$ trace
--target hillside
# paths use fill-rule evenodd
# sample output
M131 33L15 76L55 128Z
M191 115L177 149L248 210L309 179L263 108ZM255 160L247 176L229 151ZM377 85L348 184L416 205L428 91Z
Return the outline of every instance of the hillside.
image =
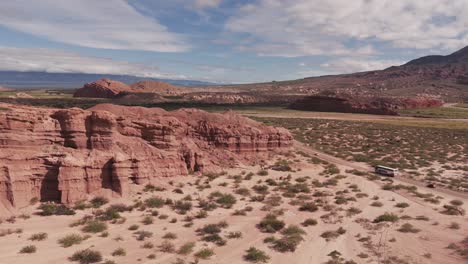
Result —
M349 95L396 96L415 96L419 94L427 94L439 96L448 101L468 101L468 46L458 51L446 56L433 55L416 59L400 66L395 66L382 70L355 73L349 74L314 77L288 81L220 86L212 86L208 88L224 87L226 91L248 92L254 94L280 94L284 96L291 95L315 95L325 91Z

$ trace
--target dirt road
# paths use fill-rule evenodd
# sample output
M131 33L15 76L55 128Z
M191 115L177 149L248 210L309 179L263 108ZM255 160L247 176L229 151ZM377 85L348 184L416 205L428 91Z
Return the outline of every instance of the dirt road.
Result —
M354 162L341 159L327 154L316 150L300 142L295 141L294 146L295 149L317 157L328 162L340 165L363 172L372 173L374 172L373 167L355 162ZM424 191L429 192L436 194L438 193L451 196L451 197L456 198L468 199L468 193L458 192L446 188L438 187L435 189L426 187L426 183L408 178L406 174L400 174L399 176L391 178L396 184L401 183L409 184L417 186L420 189Z

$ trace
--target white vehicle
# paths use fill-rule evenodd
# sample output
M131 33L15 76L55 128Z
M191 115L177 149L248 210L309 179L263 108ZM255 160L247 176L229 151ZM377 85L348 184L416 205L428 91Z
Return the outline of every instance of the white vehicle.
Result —
M394 168L387 167L385 166L384 166L379 165L375 166L375 171L378 175L379 174L392 177L397 176L399 173L398 169Z

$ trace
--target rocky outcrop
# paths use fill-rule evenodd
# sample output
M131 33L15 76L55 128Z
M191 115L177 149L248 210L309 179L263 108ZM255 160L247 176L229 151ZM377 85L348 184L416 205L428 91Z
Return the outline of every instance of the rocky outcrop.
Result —
M127 84L117 81L106 79L101 79L94 82L85 84L85 85L74 93L74 97L106 98L112 99L132 96L138 99L142 96L148 97L161 96L177 96L183 93L184 89L163 82L150 80L138 82L129 86ZM149 94L147 95L140 95L141 94ZM131 100L133 98L127 98Z
M100 80L90 83L85 84L82 88L78 89L74 94L74 97L80 97L101 98L116 98L120 96L131 89L129 86L124 83L117 81L106 79L100 79Z
M4 207L22 207L28 205L31 198L38 198L43 201L57 201L65 203L71 203L87 197L87 194L98 194L128 196L130 184L157 183L158 179L197 172L219 171L222 167L245 161L253 161L259 158L263 158L271 151L289 147L292 142L292 135L285 129L269 127L230 112L222 114L214 114L194 109L184 109L168 112L158 108L127 107L107 104L99 105L87 110L83 110L75 108L63 110L0 104L5 111L0 111L0 203Z
M439 107L443 105L443 101L435 97L424 95L413 97L371 97L351 95L338 95L321 95L305 97L291 104L289 108L300 110L330 112L357 113L387 115L398 115L398 110L403 109L425 108L434 107Z
M183 88L169 84L164 82L152 80L145 80L133 84L130 86L132 90L132 92L139 93L155 93L164 96L177 96L182 94L186 91Z

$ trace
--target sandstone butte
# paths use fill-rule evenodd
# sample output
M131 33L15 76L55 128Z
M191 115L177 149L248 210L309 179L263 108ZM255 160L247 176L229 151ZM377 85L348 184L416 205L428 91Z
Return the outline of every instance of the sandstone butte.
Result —
M125 93L131 90L131 87L124 83L118 81L107 79L101 79L94 82L89 83L85 84L82 88L76 90L73 97L82 97L105 98L115 98L122 95L122 93Z
M44 201L53 201L65 203L72 203L85 198L90 194L97 194L118 197L128 197L131 184L143 185L149 183L157 185L158 181L163 177L221 171L223 167L240 162L251 162L265 158L273 151L290 147L292 143L292 136L286 129L267 126L231 112L220 114L194 109L182 109L170 112L157 108L130 107L107 104L102 104L86 110L77 108L63 109L39 108L5 104L0 104L0 166L0 211L26 207L34 197Z
M76 90L74 97L108 98L112 99L115 98L119 98L128 95L142 93L149 93L156 94L164 96L176 96L181 95L186 89L163 82L152 80L147 80L138 82L131 85L130 86L124 83L117 81L104 78L90 83L85 84L82 88Z

